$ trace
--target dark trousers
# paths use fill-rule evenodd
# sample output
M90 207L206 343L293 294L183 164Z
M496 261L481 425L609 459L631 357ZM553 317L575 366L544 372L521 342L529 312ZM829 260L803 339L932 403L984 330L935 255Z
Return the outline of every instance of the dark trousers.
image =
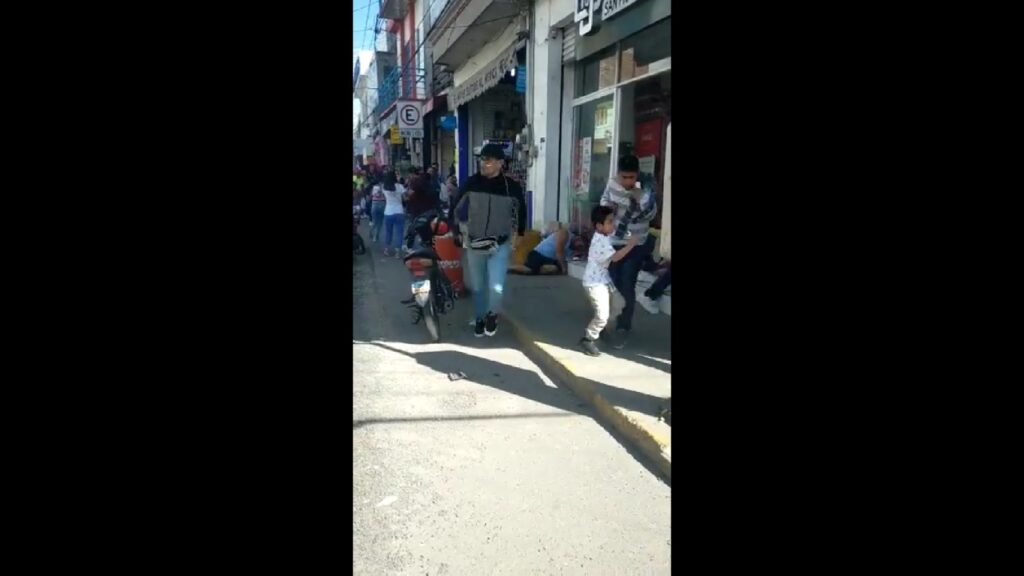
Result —
M616 289L620 292L626 303L616 321L616 329L629 331L632 327L632 320L636 302L636 296L635 292L637 279L646 258L653 250L653 237L649 236L646 244L635 246L622 260L610 263L609 272Z
M651 299L655 300L661 297L668 286L671 285L671 266L670 263L668 267L665 271L652 285L647 293Z
M539 274L541 268L545 265L555 265L561 274L562 270L561 264L557 259L549 258L535 251L531 251L528 255L524 264L534 274Z

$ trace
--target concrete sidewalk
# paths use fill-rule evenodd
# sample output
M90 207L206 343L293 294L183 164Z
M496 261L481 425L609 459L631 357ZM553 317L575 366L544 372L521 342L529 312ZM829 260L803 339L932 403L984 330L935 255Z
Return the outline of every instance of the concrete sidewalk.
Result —
M624 350L614 350L604 341L597 343L603 354L595 358L585 355L577 345L593 312L580 280L567 276L522 276L510 274L506 281L503 303L505 316L529 356L553 372L580 397L594 406L600 416L653 460L658 468L671 480L671 426L657 418L671 394L671 318L664 314L652 315L637 305L630 338ZM614 306L609 328L614 330L614 313L618 310Z

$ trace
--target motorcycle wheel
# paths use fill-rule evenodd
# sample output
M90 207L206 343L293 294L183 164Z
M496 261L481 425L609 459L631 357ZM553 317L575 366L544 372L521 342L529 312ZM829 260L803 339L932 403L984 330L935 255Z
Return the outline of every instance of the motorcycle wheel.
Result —
M433 297L428 299L428 300L423 310L424 321L433 342L437 343L440 339L440 328L438 319L434 308Z

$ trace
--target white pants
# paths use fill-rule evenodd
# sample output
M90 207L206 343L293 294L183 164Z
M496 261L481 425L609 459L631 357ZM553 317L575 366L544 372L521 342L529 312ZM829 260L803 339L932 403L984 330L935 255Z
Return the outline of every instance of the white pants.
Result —
M586 337L591 340L595 341L599 339L600 333L607 324L610 315L611 303L611 293L608 286L604 285L585 287L595 313L593 318L586 328Z

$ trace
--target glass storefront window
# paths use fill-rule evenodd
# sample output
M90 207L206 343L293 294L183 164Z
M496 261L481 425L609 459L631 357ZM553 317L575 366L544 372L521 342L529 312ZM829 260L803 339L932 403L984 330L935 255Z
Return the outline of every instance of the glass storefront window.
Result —
M607 183L612 163L613 141L615 120L613 95L609 95L575 107L574 168L570 212L571 229L577 234L590 228L590 210L598 203Z
M671 120L671 19L664 19L576 64L573 116L572 164L568 200L560 200L569 211L570 228L588 243L593 228L589 221L590 211L597 205L617 162L617 157L633 153L640 161L641 179L654 190L659 209L652 226L660 229L663 211L667 140L667 128ZM586 258L586 246L581 246L581 257ZM588 101L597 92L601 97Z
M671 18L668 18L645 29L622 41L620 52L620 83L655 71L650 69L651 63L660 63L671 57L671 39L670 24Z
M575 96L578 98L602 89L615 85L616 50L614 46L582 61L577 69Z
M655 192L661 205L664 179L664 167L667 126L671 119L671 71L628 84L621 87L619 128L617 133L620 155L632 154L637 156L640 161L640 169L642 177L649 177L654 183ZM652 224L655 228L660 228L661 210Z

